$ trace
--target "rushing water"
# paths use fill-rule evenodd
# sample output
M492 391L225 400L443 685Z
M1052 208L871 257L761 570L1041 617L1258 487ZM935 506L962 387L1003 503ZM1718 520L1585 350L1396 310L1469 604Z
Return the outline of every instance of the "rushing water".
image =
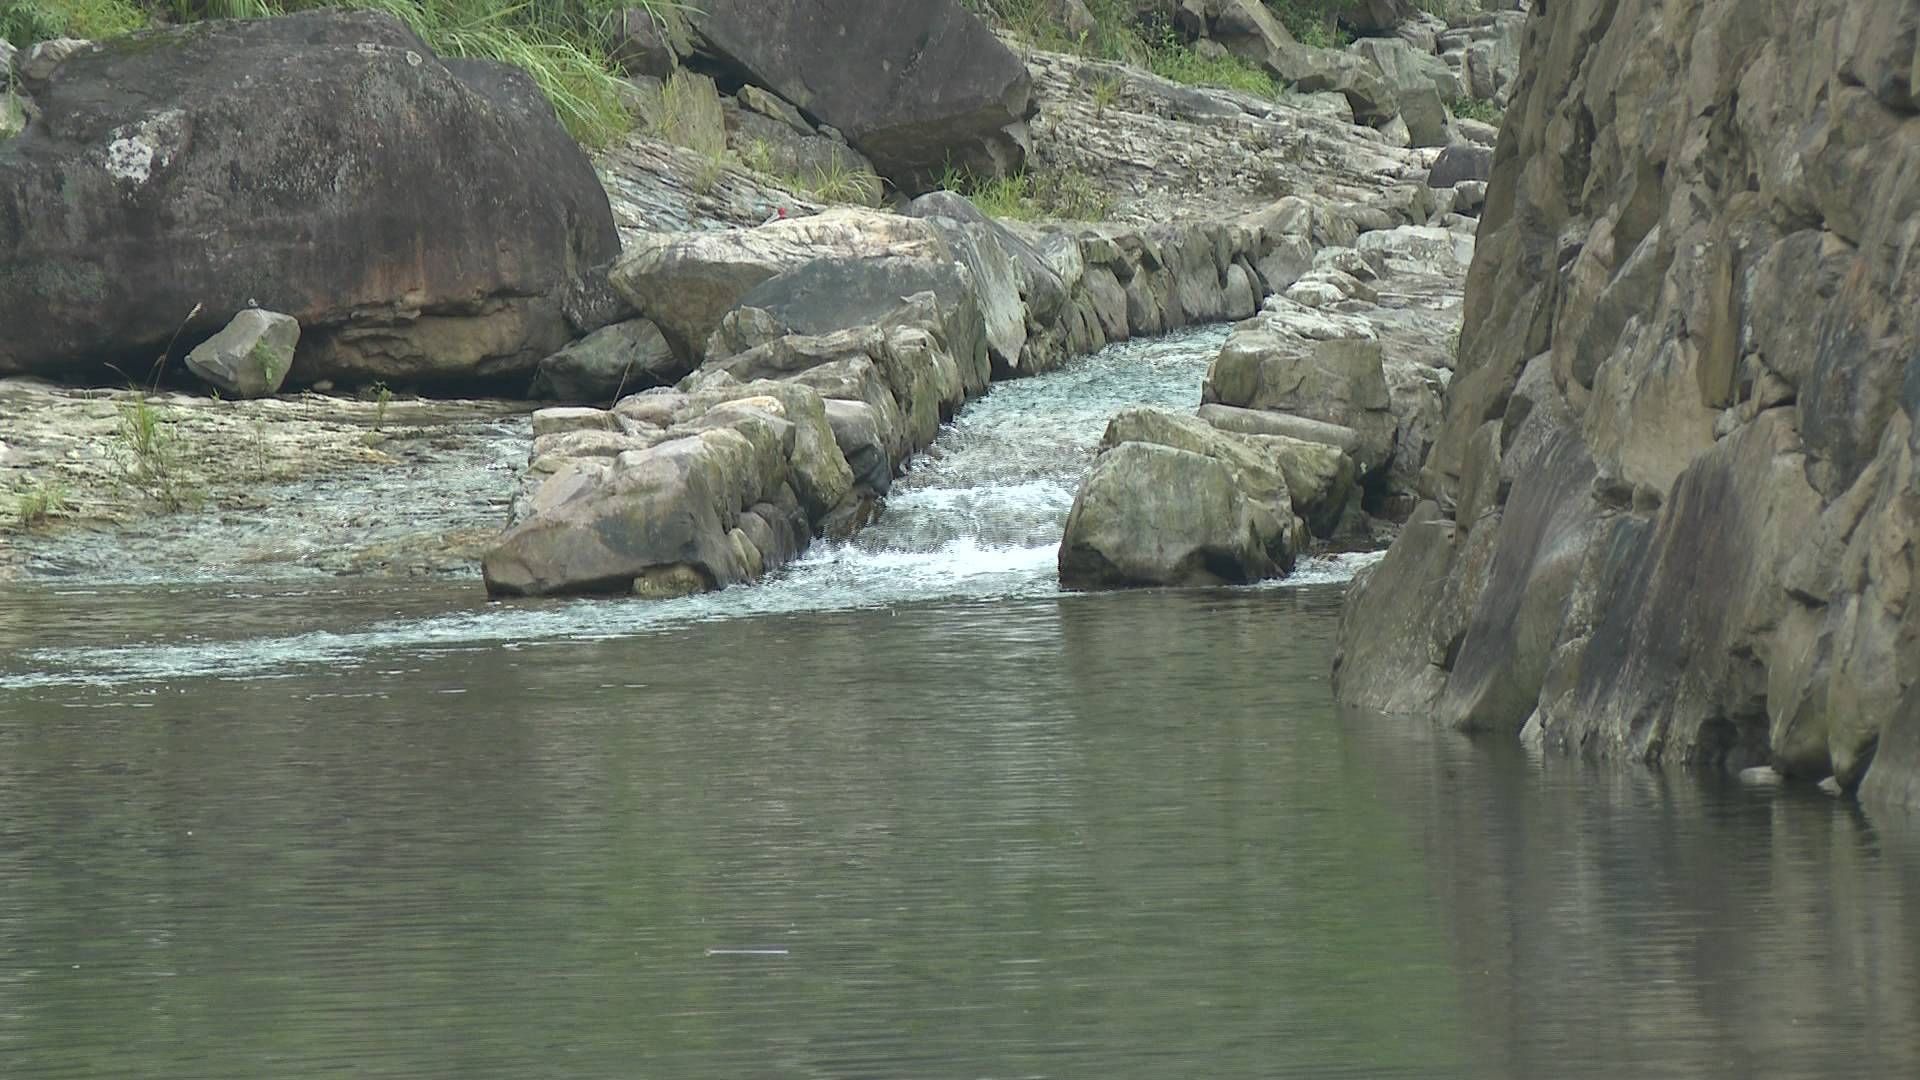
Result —
M1105 416L1130 401L1189 406L1218 332L1113 350L1059 375L1005 386L962 416L858 544L822 549L769 585L678 603L479 604L471 586L310 583L30 588L0 592L0 1077L1419 1077L1915 1075L1920 1066L1920 840L1909 821L1877 819L1825 797L1526 757L1406 722L1336 714L1325 685L1340 594L1350 563L1315 563L1305 584L1260 589L1063 596L1052 581L1053 542Z

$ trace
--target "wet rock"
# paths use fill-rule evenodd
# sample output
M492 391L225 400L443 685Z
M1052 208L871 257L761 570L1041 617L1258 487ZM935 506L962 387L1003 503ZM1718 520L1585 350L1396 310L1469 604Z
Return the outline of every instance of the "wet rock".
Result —
M224 329L192 350L185 359L189 370L230 398L261 398L278 392L292 364L300 333L299 322L289 315L249 308L235 316Z
M457 383L524 378L571 334L555 298L580 268L611 260L617 243L604 190L530 77L502 64L437 58L409 29L385 15L325 10L269 19L213 22L141 32L98 45L77 46L54 67L27 73L41 120L0 149L0 310L38 312L0 338L0 372L41 372L79 380L113 377L105 364L144 371L171 342L196 343L251 306L286 312L304 328L291 379L298 385L322 378Z
M1059 556L1060 583L1069 589L1102 589L1140 586L1242 584L1282 574L1292 566L1290 514L1283 518L1271 504L1258 502L1237 484L1232 469L1220 460L1181 449L1127 441L1100 454L1075 500L1066 525Z
M687 372L685 367L674 355L657 326L647 319L633 319L599 329L538 362L531 390L532 397L556 400L610 403L629 392L672 383Z

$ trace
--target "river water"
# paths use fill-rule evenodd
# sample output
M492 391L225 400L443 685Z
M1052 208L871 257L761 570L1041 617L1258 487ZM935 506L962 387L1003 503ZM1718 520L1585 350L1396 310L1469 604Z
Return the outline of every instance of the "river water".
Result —
M677 603L483 603L475 583L345 584L330 578L9 586L0 592L0 1075L11 1077L1178 1077L1910 1076L1920 1072L1920 828L1816 795L1548 759L1331 707L1327 676L1347 559L1309 562L1295 583L1256 589L1063 596L1053 582L1053 543L1106 415L1131 401L1190 407L1219 330L1113 349L1059 374L1004 386L963 414L856 545L823 548L770 584Z

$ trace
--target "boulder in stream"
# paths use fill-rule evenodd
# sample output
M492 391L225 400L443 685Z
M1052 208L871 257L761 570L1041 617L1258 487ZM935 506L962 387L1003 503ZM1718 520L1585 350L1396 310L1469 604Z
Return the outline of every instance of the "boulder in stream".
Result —
M1296 516L1284 466L1273 448L1216 429L1196 419L1149 409L1124 410L1110 423L1100 453L1077 495L1065 527L1058 558L1062 586L1078 590L1147 586L1242 584L1287 574L1306 538L1306 529Z

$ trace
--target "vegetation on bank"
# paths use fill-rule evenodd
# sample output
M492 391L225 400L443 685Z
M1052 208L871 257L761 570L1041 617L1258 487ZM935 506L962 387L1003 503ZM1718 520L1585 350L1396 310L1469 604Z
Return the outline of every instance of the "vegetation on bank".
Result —
M949 168L939 180L938 188L964 195L984 213L997 219L1032 220L1046 218L1089 221L1105 220L1113 209L1113 196L1101 189L1084 173L1071 169L1035 168L1003 177L982 179L966 172Z
M588 146L604 146L631 128L631 119L623 103L621 78L608 56L619 11L638 8L658 13L684 6L676 0L0 0L0 36L20 47L52 37L109 38L150 27L218 18L256 18L315 8L335 7L384 11L408 24L441 56L502 60L527 70L551 100L561 120L576 139Z

